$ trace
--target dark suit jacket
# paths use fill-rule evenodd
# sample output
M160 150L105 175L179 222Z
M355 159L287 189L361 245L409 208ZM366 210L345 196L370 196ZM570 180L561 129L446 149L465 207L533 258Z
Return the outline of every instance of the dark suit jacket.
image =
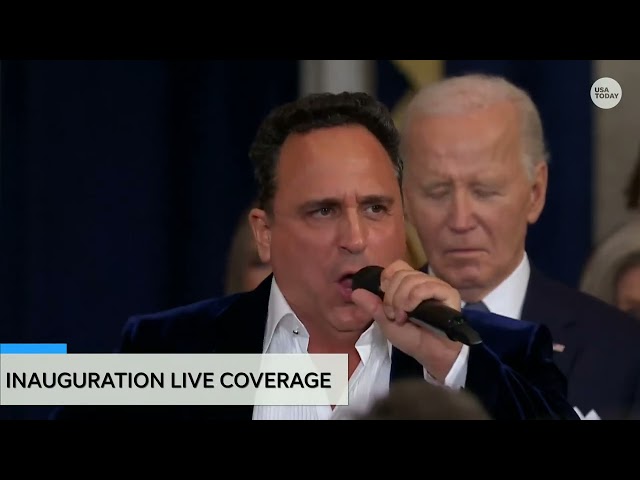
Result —
M532 323L517 321L491 314L476 312L469 315L469 320L484 340L483 344L470 348L467 376L465 388L475 394L495 419L576 419L577 415L566 399L566 380L553 362L550 335L546 328ZM270 275L256 290L219 299L213 299L159 313L132 317L125 325L121 353L262 353L271 281ZM65 407L55 412L54 419L196 419L201 420L252 419L252 406L231 406L103 407ZM394 348L392 354L391 381L409 377L423 377L423 368L417 361Z
M522 319L534 322L541 322L550 328L554 342L564 345L564 351L554 353L554 360L568 379L568 400L585 414L593 408L603 419L640 418L640 324L631 317L611 306L591 296L565 286L546 277L532 266L530 278L523 307Z

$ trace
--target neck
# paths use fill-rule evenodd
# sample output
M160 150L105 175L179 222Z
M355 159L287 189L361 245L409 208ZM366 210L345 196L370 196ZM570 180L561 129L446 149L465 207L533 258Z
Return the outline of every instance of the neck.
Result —
M363 332L359 331L353 332L329 332L318 329L311 328L305 324L305 327L309 333L309 353L348 353L354 351L356 343Z
M508 265L500 271L498 273L497 277L491 282L487 284L478 285L473 285L466 288L462 287L457 287L445 277L440 277L445 281L453 285L458 291L463 301L467 303L473 303L481 301L495 289L512 275L521 264L524 254L524 250L515 255Z

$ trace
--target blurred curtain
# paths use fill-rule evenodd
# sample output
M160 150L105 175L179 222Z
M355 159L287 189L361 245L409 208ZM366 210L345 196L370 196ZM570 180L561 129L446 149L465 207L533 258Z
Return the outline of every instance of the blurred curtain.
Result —
M238 216L256 194L247 150L260 121L273 106L298 96L298 62L290 61L3 61L1 83L0 248L1 262L0 342L67 342L70 353L110 351L117 343L123 322L132 314L160 310L222 293L226 253Z
M465 73L483 72L503 75L529 92L540 110L551 155L547 201L541 218L530 230L527 240L527 250L533 263L548 275L571 286L577 286L580 274L591 248L593 208L592 200L593 150L593 108L589 92L592 81L592 61L525 61L503 60L495 61L475 60L414 61L382 60L377 62L378 97L392 108L399 110L410 93L418 87L438 78Z

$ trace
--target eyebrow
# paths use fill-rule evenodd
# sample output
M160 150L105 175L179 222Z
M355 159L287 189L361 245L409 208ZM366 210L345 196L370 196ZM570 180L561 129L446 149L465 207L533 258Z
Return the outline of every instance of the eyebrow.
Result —
M306 211L330 207L338 207L343 203L339 198L328 197L309 201L303 203L300 208L301 211ZM392 197L383 195L366 195L358 199L358 204L363 205L382 204L390 206L394 203L394 199Z
M368 205L375 204L382 204L390 206L394 203L394 199L392 197L383 195L368 195L359 199L359 203Z
M421 186L424 189L428 189L442 187L448 186L452 185L453 182L449 180L433 180L435 181L431 181L423 182Z

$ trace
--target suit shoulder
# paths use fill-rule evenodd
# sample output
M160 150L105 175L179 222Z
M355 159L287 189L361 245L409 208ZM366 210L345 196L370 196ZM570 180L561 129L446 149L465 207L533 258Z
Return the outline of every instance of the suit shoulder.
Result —
M551 337L548 328L544 325L524 320L517 320L497 314L488 312L470 311L464 315L470 323L478 332L486 345L501 356L508 357L515 357L520 356L528 352L533 344L546 341L551 350Z
M560 314L571 316L584 327L598 331L598 335L611 336L625 343L630 340L637 346L640 335L640 323L629 315L615 307L591 295L553 280L544 278L545 289L553 294L548 296L550 308L558 310Z
M210 336L215 328L216 320L223 313L235 302L241 298L241 293L229 296L212 298L162 311L131 316L126 322L123 328L120 349L122 353L131 352L174 351L179 348L184 348L186 342L196 342Z

